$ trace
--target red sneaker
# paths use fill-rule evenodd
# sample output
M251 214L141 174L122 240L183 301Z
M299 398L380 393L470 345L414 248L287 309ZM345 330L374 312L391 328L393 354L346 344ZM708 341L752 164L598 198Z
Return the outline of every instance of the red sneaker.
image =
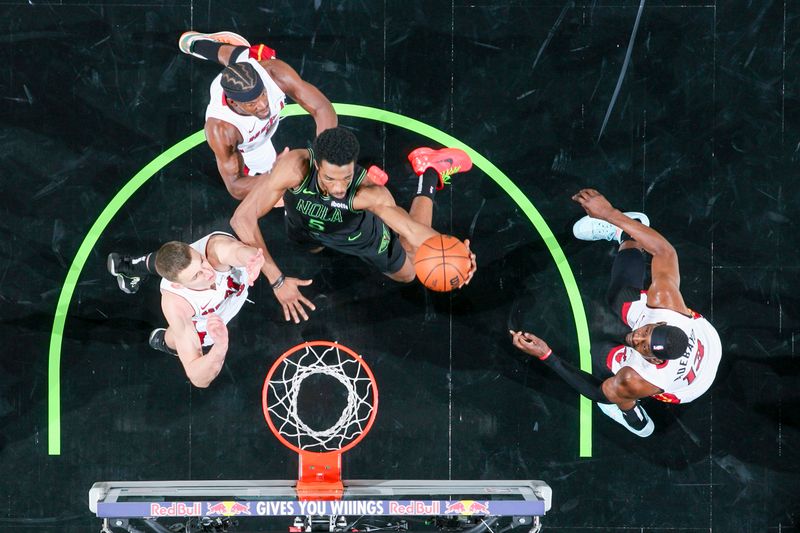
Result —
M412 166L413 170L418 176L423 174L429 168L433 168L439 175L439 182L437 186L437 190L443 189L445 185L450 183L450 176L457 173L469 171L472 167L472 162L470 157L463 150L455 148L445 148L436 150L426 147L422 147L414 150L407 156Z
M388 182L388 177L387 173L380 168L375 165L371 165L367 171L367 177L372 183L376 185L383 186Z

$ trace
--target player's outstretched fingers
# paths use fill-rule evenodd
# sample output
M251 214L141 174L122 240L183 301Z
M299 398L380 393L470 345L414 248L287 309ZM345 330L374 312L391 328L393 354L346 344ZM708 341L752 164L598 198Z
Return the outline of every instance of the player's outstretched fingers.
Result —
M597 194L597 191L594 189L587 188L579 190L575 195L571 196L573 200L582 205L587 201L593 196Z
M615 209L605 197L595 189L582 189L573 198L586 212L589 216L603 220L607 220L611 216Z
M296 324L300 324L300 321L297 310L297 306L295 302L292 302L289 306L289 313L290 311L292 321Z
M299 323L301 318L303 321L307 321L309 317L300 301L298 301L293 303L293 311L292 313L295 323Z
M463 241L466 247L469 254L470 260L470 268L464 281L459 287L463 287L469 283L473 277L477 269L477 265L476 254L471 251L470 246L470 240L466 239Z
M529 333L520 331L516 332L510 330L513 339L512 342L515 347L528 354L536 357L540 359L547 358L552 351L545 341Z

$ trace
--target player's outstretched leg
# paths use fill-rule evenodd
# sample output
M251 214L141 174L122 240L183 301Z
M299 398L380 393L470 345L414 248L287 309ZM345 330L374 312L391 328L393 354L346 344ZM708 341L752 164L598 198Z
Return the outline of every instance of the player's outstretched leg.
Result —
M107 258L107 269L110 274L116 278L119 287L124 293L133 294L137 292L142 282L151 274L155 274L155 268L153 263L155 254L149 254L139 257L133 257L116 253L110 253Z
M413 150L408 156L412 168L418 179L417 191L409 210L410 217L416 222L429 228L432 224L433 202L437 190L441 190L445 185L450 183L450 177L456 173L468 171L472 166L472 162L468 155L462 149L446 148L436 150L424 147ZM416 253L416 247L403 237L399 237L400 244L407 255L402 269L388 276L400 282L411 282L415 276L413 260Z
M433 203L436 192L443 189L445 185L450 184L451 175L468 171L472 168L472 161L468 154L461 149L453 148L444 148L436 150L426 147L420 147L409 153L408 158L414 172L418 178L417 190L409 211L410 216L418 222L431 227Z
M187 31L182 34L177 42L181 52L198 58L215 62L226 66L232 62L240 61L242 53L249 52L251 45L244 37L233 32L227 31L212 33L202 33L194 31ZM274 50L263 45L258 45L267 52L263 56L256 59L269 59L274 56Z

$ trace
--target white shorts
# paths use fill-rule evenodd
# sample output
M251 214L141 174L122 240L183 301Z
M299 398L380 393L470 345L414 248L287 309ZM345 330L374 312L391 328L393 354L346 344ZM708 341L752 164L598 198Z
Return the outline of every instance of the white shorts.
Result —
M240 152L243 158L245 168L243 173L247 175L252 176L269 172L273 167L277 157L277 153L270 139L258 148L254 150L246 152Z

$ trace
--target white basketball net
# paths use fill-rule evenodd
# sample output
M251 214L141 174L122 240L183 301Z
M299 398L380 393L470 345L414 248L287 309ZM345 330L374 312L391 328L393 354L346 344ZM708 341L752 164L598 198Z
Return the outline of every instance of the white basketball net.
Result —
M282 363L274 372L269 382L268 411L275 427L284 438L303 450L320 453L339 450L362 434L373 412L374 394L372 381L360 362L345 351L332 346L305 346L285 358ZM347 397L346 405L337 421L327 429L315 430L305 424L298 414L298 399L304 380L316 374L323 374L337 380L346 389Z

